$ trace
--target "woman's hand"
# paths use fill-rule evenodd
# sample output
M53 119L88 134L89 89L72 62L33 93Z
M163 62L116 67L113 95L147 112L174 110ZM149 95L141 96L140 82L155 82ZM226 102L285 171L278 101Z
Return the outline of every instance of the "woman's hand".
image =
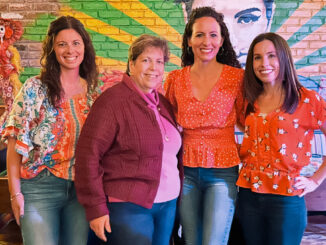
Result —
M303 189L303 191L299 196L301 197L308 193L313 191L319 186L317 182L310 177L311 178L303 177L305 176L300 176L295 179L296 181L294 185L295 188L298 189Z
M13 137L9 137L8 139L7 150L7 163L8 181L9 191L11 195L11 204L12 208L17 224L20 225L20 217L24 215L24 197L22 193L21 194L20 181L20 169L22 162L22 155L18 154L15 149L16 141L17 140Z
M105 215L98 218L94 219L90 221L90 227L100 239L106 242L107 240L106 236L105 235L105 230L110 233L111 231L109 216L110 215Z
M16 222L20 227L20 217L23 217L24 213L24 197L22 193L19 193L19 195L17 195L11 199L11 205L14 215Z

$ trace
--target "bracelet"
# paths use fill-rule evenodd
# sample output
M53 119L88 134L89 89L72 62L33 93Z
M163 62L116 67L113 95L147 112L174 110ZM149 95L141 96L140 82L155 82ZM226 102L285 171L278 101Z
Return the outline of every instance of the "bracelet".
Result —
M16 193L10 197L10 201L14 200L17 196L22 195L22 193L20 192L18 192Z

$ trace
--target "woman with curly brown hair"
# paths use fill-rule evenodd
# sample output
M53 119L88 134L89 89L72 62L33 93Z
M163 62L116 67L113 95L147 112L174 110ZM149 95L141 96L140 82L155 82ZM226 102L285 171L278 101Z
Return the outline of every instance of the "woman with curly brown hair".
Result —
M173 106L177 121L183 128L183 160L185 175L180 211L181 215L181 222L187 244L227 244L229 232L233 217L235 202L237 194L236 182L238 174L238 166L240 162L234 135L235 124L239 121L243 110L242 88L243 74L229 38L229 32L223 20L223 15L215 11L210 6L194 9L184 31L182 49L182 69L173 71L168 76L165 84L166 96Z
M83 207L78 203L73 180L75 175L74 166L75 158L74 153L76 144L80 131L92 104L97 95L94 91L96 86L98 73L95 62L95 52L89 36L81 22L71 16L62 16L51 23L43 47L41 62L42 67L40 76L30 78L24 84L16 98L11 112L3 127L2 137L8 144L7 163L9 185L12 208L17 222L21 227L24 245L41 245L70 244L81 245L87 243L88 226Z

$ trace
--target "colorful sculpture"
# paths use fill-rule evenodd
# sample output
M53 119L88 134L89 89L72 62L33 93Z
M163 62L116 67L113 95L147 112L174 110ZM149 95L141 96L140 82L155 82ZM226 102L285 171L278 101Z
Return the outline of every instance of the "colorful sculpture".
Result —
M20 56L16 48L12 44L20 38L23 33L23 29L20 22L7 19L0 18L0 93L2 97L3 102L5 106L5 112L1 116L0 121L0 125L2 124L11 109L14 98L18 92L22 85L18 78L19 72L23 69L20 65Z

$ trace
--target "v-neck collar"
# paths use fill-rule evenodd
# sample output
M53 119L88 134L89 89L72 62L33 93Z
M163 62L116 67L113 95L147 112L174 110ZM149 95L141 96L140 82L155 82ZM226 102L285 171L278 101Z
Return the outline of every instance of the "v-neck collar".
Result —
M201 104L204 104L208 102L211 98L216 90L218 90L221 85L220 85L225 72L224 71L227 65L223 64L222 69L222 70L219 77L209 93L209 94L204 100L200 100L194 96L192 88L191 78L190 73L191 66L188 66L187 69L188 69L186 73L187 74L186 81L186 85L191 98L195 100L197 102Z

